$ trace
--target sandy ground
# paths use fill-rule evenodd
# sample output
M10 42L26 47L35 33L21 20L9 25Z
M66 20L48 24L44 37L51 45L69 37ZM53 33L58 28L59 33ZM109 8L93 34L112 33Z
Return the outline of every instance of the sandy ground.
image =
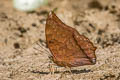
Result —
M76 80L120 80L120 0L49 0L49 4L45 6L41 7L35 11L30 13L18 11L12 7L12 0L0 0L0 80L72 80L71 76L72 77ZM48 58L48 48L46 48L45 39L45 20L49 11L56 8L57 8L56 14L63 22L75 28L79 31L80 34L84 34L86 36L93 42L95 46L97 46L96 54L97 58L97 63L94 65L75 67L72 70L72 75L68 74L70 73L62 74L62 73L66 71L66 69L62 67L54 66L57 70L53 76L49 72L49 67L50 61ZM62 77L60 76L63 75Z

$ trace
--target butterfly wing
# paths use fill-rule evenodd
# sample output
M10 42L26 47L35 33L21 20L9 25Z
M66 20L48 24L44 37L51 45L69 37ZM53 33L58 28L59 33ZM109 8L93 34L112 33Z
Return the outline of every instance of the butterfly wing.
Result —
M67 66L71 67L75 66L79 66L92 64L92 62L91 62L89 57L87 55L89 54L86 54L84 50L87 49L85 48L83 49L81 46L81 42L77 42L82 38L80 38L81 36L75 29L70 27L66 25L52 12L50 12L46 22L46 30L45 28L46 39L48 47L50 50L52 54L52 58L55 63L60 66L65 66L63 67ZM79 35L79 39L78 37ZM84 39L83 37L82 39ZM83 42L84 44L84 41Z
M97 63L96 62L96 57L95 52L96 48L89 39L82 35L80 35L76 30L74 33L74 37L77 42L77 43L79 46L79 48L80 46L83 51L93 64Z

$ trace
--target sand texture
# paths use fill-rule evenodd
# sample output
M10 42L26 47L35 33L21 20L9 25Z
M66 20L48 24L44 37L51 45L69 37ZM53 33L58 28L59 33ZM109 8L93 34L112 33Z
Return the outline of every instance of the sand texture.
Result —
M73 80L72 77L75 80L120 80L120 0L49 0L49 1L48 5L43 6L36 10L32 12L25 12L19 11L13 8L12 4L12 0L0 0L0 80ZM57 9L55 13L57 14L57 15L63 22L79 31L79 33L84 35L90 39L94 44L97 48L96 53L97 59L97 63L94 65L83 66L77 67L72 68L72 75L66 72L66 75L62 73L66 71L66 69L62 67L54 66L56 70L55 74L51 76L49 69L49 65L51 62L49 58L48 57L49 54L51 54L49 50L46 46L45 31L45 26L47 15L49 11L54 9L56 8Z

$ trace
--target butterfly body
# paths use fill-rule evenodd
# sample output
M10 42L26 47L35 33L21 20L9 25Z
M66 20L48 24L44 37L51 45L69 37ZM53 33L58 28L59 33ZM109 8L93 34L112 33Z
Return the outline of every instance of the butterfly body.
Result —
M46 30L45 28L46 39L48 47L50 50L52 54L52 56L51 56L54 63L55 63L59 66L66 67L74 67L86 65L91 65L96 63L96 58L95 53L96 47L93 46L92 42L90 42L90 40L84 36L79 34L74 28L70 27L65 24L52 12L48 15L48 17L46 23Z

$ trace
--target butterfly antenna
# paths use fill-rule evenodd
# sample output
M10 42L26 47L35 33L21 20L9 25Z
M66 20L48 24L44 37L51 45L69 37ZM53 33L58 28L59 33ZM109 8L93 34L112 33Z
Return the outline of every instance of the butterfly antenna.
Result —
M34 49L40 52L40 54L44 55L41 53L43 53L45 52L35 47L33 47ZM47 54L46 51L45 53Z
M34 44L36 44L42 49L39 49L35 47L33 47L34 49L40 52L40 54L44 55L41 53L46 53L48 57L51 56L51 52L50 54L49 50L46 49L44 45L37 42Z
M45 48L46 47L41 44L37 43L38 46L39 44L39 47L43 49L48 53L50 52Z

